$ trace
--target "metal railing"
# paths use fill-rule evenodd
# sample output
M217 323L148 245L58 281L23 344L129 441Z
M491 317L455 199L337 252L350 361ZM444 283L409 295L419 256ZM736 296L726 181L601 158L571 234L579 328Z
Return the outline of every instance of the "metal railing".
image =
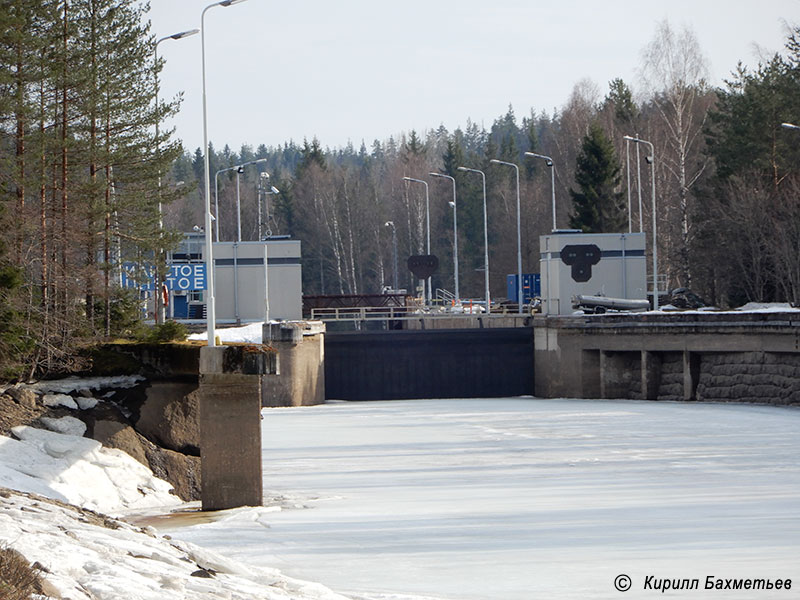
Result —
M313 308L310 315L312 320L329 321L359 321L392 320L445 319L457 319L479 317L483 318L517 316L516 304L507 310L503 307L494 307L491 313L487 315L478 302L472 303L467 301L463 303L463 309L459 312L447 310L440 308L428 308L421 306L393 307L345 307Z

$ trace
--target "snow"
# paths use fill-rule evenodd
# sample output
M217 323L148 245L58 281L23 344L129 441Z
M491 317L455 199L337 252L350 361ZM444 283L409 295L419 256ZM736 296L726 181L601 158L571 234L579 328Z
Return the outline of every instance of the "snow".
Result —
M78 406L72 396L65 394L45 394L42 398L42 402L45 406L52 407L58 407L62 406L70 409L77 410Z
M46 569L44 577L60 596L72 600L218 600L347 600L319 584L306 582L284 576L275 569L253 567L190 543L159 535L152 527L141 528L99 514L133 515L142 513L163 514L178 508L188 510L188 506L169 493L170 484L154 477L148 469L121 451L104 448L95 440L27 427L15 427L12 432L19 440L0 436L0 489L0 507L0 545L16 549L31 563L37 562ZM268 527L264 517L278 508L261 507L236 511L236 519ZM70 504L64 505L51 503L30 493ZM93 514L79 511L71 504L100 512ZM221 524L226 522L225 512L217 515Z
M308 584L284 577L274 570L251 568L189 543L165 539L150 528L141 529L120 521L93 519L67 506L60 506L7 492L0 494L0 529L4 543L9 544L31 561L37 561L47 569L46 580L64 597L73 600L139 600L194 599L211 600L346 600L316 584ZM214 573L208 578L196 576L200 570Z
M60 418L45 417L41 417L40 420L45 427L50 430L55 432L79 437L83 436L87 428L84 422L74 417L69 416L65 416Z
M96 440L24 426L12 428L15 439L0 436L0 480L4 486L39 494L112 515L119 515L129 510L177 506L181 501L170 493L171 486L166 482L156 478L148 468L120 450L105 448ZM18 479L17 475L26 476Z
M264 487L285 500L285 509L272 514L233 511L227 521L183 525L165 520L160 529L256 566L277 566L291 576L316 580L353 598L371 600L436 598L452 600L618 598L612 582L621 572L630 575L635 589L625 597L642 597L645 576L700 578L701 591L705 576L790 578L800 582L800 435L800 411L778 407L623 401L549 400L529 399L435 400L332 404L315 407L264 410L263 428ZM757 598L785 597L786 592L760 592Z
M244 326L239 327L219 328L215 329L215 335L221 343L243 342L244 343L258 344L262 343L262 333L264 322L255 322ZM199 333L188 335L188 340L208 340L207 331Z
M63 394L68 394L77 390L86 390L110 388L128 388L133 387L144 381L144 377L136 375L132 376L113 376L86 378L71 377L54 380L41 381L27 385L40 394L54 393Z
M700 578L701 591L664 593L664 597L710 597L701 589L706 576L800 579L800 435L800 411L781 407L597 400L514 398L335 403L313 407L264 409L262 422L265 505L207 514L169 494L169 486L132 458L88 438L28 427L14 428L15 439L0 436L0 485L128 519L128 523L0 489L0 541L47 568L46 580L70 600L220 600L443 600L620 598L612 583L621 572L630 575L634 587L625 598L642 598L655 592L642 590L645 577ZM48 423L69 433L75 425L68 416ZM787 592L772 590L747 597L784 598ZM742 597L715 591L713 598Z

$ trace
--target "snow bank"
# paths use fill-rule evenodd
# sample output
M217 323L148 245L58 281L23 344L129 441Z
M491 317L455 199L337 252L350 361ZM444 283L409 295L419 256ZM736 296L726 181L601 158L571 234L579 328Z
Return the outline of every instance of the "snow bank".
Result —
M79 390L96 390L108 388L128 388L133 387L145 380L142 376L135 375L133 376L113 376L88 378L70 377L57 380L41 381L26 386L41 394L67 394Z
M347 600L317 584L309 584L284 577L277 571L269 569L253 569L187 542L174 542L156 535L151 528L139 529L121 521L115 521L12 492L0 491L0 542L10 545L32 563L39 562L46 570L45 579L62 597L74 600L183 600L189 598L193 600Z
M109 514L120 514L127 510L179 505L181 500L170 493L171 485L167 482L156 478L148 468L120 450L105 448L96 440L23 426L12 429L16 439L0 436L0 485L14 489L39 494ZM59 423L69 430L71 423L61 419Z
M262 336L263 322L256 322L244 326L238 327L215 329L215 335L221 343L240 342L245 343L262 344ZM208 340L207 332L192 334L188 336L188 340Z

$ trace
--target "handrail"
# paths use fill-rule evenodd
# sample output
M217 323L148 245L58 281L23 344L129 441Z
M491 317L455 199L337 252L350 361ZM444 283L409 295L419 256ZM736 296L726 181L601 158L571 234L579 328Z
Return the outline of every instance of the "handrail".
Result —
M330 321L356 321L379 320L416 320L422 318L429 319L460 318L517 316L516 309L512 312L500 311L487 314L483 312L453 312L441 310L429 310L417 307L330 307L326 308L311 308L311 320Z

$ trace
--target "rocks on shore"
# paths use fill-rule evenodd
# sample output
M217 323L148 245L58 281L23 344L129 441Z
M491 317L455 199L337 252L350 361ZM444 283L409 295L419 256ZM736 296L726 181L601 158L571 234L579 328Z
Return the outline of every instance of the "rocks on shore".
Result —
M188 384L151 384L139 376L121 377L69 378L58 380L0 386L0 435L14 437L12 429L21 424L94 439L108 447L121 450L152 470L155 475L173 484L173 493L186 502L200 498L200 466L197 418L197 404L191 392L195 386Z

